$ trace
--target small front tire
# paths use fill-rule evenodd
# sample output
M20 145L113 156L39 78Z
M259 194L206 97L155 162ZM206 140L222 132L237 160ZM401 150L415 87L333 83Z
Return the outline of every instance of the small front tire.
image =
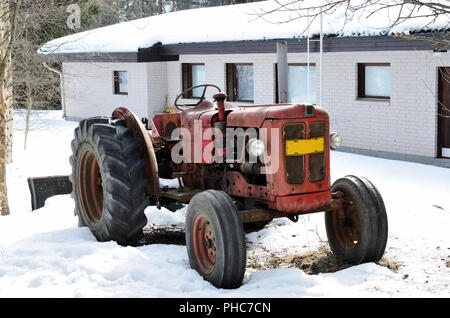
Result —
M332 187L332 193L341 192L343 195L343 208L337 211L329 211L325 213L325 222L327 235L330 247L334 254L350 263L357 264L368 262L375 262L380 260L384 252L387 240L387 217L384 203L377 189L366 179L353 176L348 176L337 180Z
M187 251L191 267L197 271L204 279L218 288L238 288L241 284L244 276L246 263L246 250L244 233L242 223L238 214L237 208L229 196L224 192L213 190L208 190L195 195L190 202L187 213L185 227Z

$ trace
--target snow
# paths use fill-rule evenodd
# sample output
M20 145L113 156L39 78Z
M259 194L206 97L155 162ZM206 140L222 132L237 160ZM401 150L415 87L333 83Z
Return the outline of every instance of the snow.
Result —
M178 179L168 179L160 178L159 180L160 188L162 189L167 187L168 188L173 188L178 189L179 187L179 183Z
M149 206L145 211L145 214L147 218L147 224L158 227L162 227L170 225L171 226L176 226L184 228L184 221L186 214L187 210L187 206L180 209L175 212L171 212L171 211L163 207L159 209L153 206Z
M73 214L74 204L70 195L51 197L43 208L31 213L30 197L26 182L27 177L71 173L68 158L70 154L70 143L76 123L63 121L59 111L33 112L32 125L27 150L23 151L23 113L15 113L14 148L14 163L8 166L7 173L11 216L0 217L0 297L254 297L449 297L450 269L446 263L450 261L450 235L448 229L450 218L450 169L405 162L388 160L332 151L332 180L348 174L364 175L378 187L385 201L389 219L389 237L384 260L400 263L398 273L370 262L333 273L310 275L296 268L279 268L258 270L248 267L243 285L235 290L216 289L190 268L185 246L157 244L138 247L121 247L114 242L98 243L88 229L77 227L78 220ZM284 218L275 220L264 229L247 235L248 256L263 264L270 253L278 255L299 255L317 250L326 240L322 213L302 216L296 224ZM173 213L163 208L148 207L145 212L150 226L182 226L187 206Z
M71 35L50 41L40 48L39 52L43 54L56 53L100 53L123 52L137 52L139 48L148 48L159 42L164 45L171 44L205 42L251 40L281 39L300 38L305 37L308 24L307 18L299 16L297 9L320 6L328 0L283 1L276 1L272 0L253 3L179 11L135 20ZM325 35L350 36L373 36L383 34L408 34L413 31L422 30L439 30L448 29L450 18L446 13L435 18L426 15L430 13L429 8L423 7L412 12L408 11L412 8L409 4L403 7L402 16L412 15L390 28L393 22L398 15L400 7L391 7L369 14L380 7L385 1L377 2L369 9L362 9L352 14L351 21L345 22L346 13L344 5L323 14L323 30ZM320 22L318 18L312 20L309 29L310 35L317 35L320 31ZM282 10L273 10L280 6L275 3L290 3ZM311 15L318 13L318 9L309 11ZM366 1L351 1L356 4Z

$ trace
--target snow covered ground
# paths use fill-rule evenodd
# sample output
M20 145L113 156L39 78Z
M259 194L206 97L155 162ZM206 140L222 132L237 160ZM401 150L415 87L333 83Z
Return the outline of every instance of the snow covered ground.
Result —
M14 163L8 167L8 187L11 216L0 217L0 297L260 297L450 297L450 169L374 158L338 152L332 152L332 180L350 174L366 176L378 187L386 203L389 220L389 237L384 261L399 265L397 272L373 263L356 266L331 273L308 275L297 268L276 268L265 270L255 270L255 266L249 266L243 286L235 290L220 290L215 288L190 269L185 246L156 244L138 247L122 247L113 242L98 243L88 229L77 227L77 220L73 215L74 204L69 195L50 198L43 209L31 212L30 197L26 181L27 177L70 174L70 143L76 123L61 121L61 112L34 112L27 151L23 151L23 115L15 113ZM263 230L247 235L249 264L261 263L261 269L269 255L288 258L316 251L327 243L322 214L301 217L298 223L282 219L274 221ZM182 225L186 207L174 213L164 209L159 211L151 207L146 210L150 225Z

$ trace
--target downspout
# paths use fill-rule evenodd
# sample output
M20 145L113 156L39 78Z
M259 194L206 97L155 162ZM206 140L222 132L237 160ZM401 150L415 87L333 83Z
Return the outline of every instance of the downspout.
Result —
M307 22L307 27L308 25L307 34L307 102L310 103L310 27L309 8L307 11L307 17L308 15Z
M323 70L324 69L323 64L323 13L321 8L320 15L320 59L320 83L319 102L319 106L322 107L323 107Z
M277 51L278 83L278 93L279 103L288 103L288 63L287 46L287 42L283 41L281 42L277 42Z
M43 62L43 66L49 70L59 75L60 79L61 100L63 114L62 118L66 119L66 106L65 102L64 85L64 77L63 72L60 71L51 67L45 62Z

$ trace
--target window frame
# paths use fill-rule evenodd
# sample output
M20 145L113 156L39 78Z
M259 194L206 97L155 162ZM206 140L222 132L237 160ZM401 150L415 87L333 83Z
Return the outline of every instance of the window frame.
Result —
M127 84L128 82L128 71L122 70L116 70L118 71L113 71L113 89L114 95L128 95L129 93L127 89L127 92L121 92L120 89L120 83L119 79L120 79L119 73L126 73L127 79Z
M278 63L275 63L275 72L274 70L275 78L275 103L278 104L279 102L279 94L278 75ZM288 63L288 67L291 66L308 66L308 63ZM309 66L312 67L316 67L316 63L309 63ZM316 85L316 83L313 84Z
M237 75L236 66L252 66L254 71L254 63L226 63L226 89L228 97L228 101L235 102L239 102L254 103L254 91L253 92L253 100L241 100L237 98L238 93L237 90L238 85L237 80ZM253 85L254 85L254 73L253 74ZM254 86L253 86L253 90L254 90Z
M181 67L182 69L182 78L181 76L182 84L182 89L183 93L187 88L193 87L192 76L193 75L192 70L192 66L205 66L205 63L182 63ZM189 99L200 100L201 96L193 96L193 90L191 90L183 94L182 98L187 99ZM206 67L205 70L206 72Z
M369 99L375 99L389 101L391 97L389 96L379 96L365 95L365 67L370 66L386 66L391 67L391 63L357 63L357 99L362 99L360 100Z

